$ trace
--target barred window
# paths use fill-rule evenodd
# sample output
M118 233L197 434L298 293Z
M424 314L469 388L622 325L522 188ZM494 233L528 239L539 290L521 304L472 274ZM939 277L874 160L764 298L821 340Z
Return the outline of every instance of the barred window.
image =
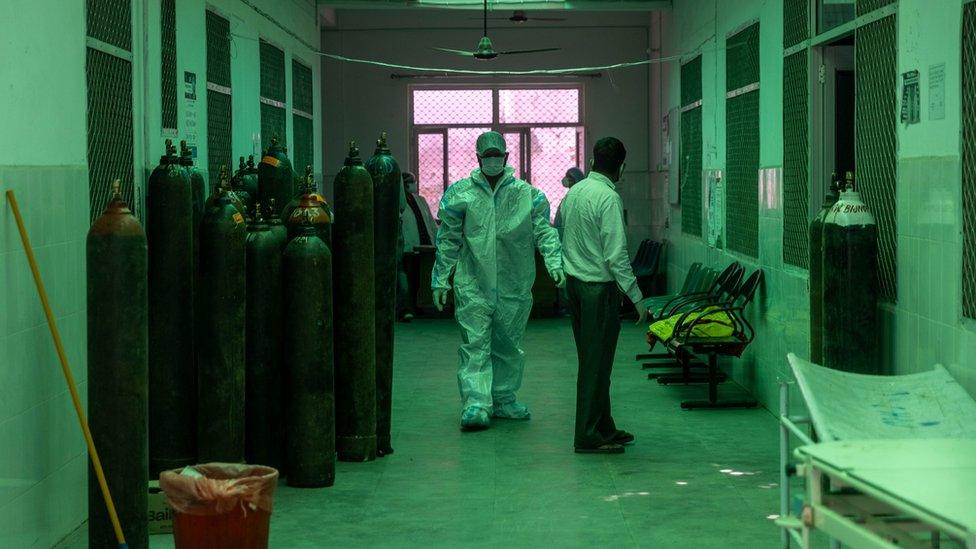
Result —
M215 183L221 166L226 166L228 170L232 170L232 99L230 55L230 26L228 20L209 10L206 12L207 76L207 90L208 170L212 187Z
M683 233L700 237L702 233L702 70L701 55L681 66L681 99L679 161L679 199L681 207L681 228Z
M285 66L284 51L264 40L260 40L260 113L262 147L266 148L270 145L272 138L277 137L279 145L287 145L286 125Z
M727 38L726 63L727 92L726 96L727 192L726 226L728 249L753 257L758 257L758 174L760 149L759 114L759 24L756 23Z
M293 152L293 164L297 173L303 173L304 167L314 165L313 104L313 78L311 69L296 59L292 59L292 90L293 94L292 105L294 141Z
M560 182L570 167L584 168L583 129L581 91L580 87L559 87L537 88L500 86L494 87L440 89L420 88L411 90L414 163L420 193L436 214L441 196L448 185L465 177L476 167L475 142L479 134L493 129L504 135L509 155L508 164L515 169L515 175L538 187L547 195L553 216L567 190Z

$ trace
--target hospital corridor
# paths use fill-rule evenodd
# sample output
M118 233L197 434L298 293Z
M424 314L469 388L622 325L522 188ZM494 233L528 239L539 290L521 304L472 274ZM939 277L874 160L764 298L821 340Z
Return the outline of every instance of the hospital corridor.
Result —
M0 0L0 306L0 549L519 548L976 549L976 0Z

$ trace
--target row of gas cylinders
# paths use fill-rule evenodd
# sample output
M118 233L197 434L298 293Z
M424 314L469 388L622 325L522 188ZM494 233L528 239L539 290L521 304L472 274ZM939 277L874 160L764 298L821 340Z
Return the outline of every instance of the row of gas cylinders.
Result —
M834 175L822 208L810 226L810 312L811 358L813 362L838 370L864 374L876 374L880 372L878 302L879 291L878 246L878 234L875 219L855 186L853 173L848 172L842 181Z
M276 467L293 487L325 487L335 483L335 460L368 461L393 452L390 442L394 313L401 174L382 134L374 155L364 164L354 143L334 183L338 218L317 191L309 167L296 194L293 173L284 148L273 142L257 167L245 160L230 180L224 170L210 196L204 201L206 183L185 148L180 156L171 143L147 182L145 231L116 191L87 236L89 422L130 547L146 547L147 482L163 471L204 462L245 462ZM92 498L89 537L91 546L108 546L115 538L102 505ZM98 498L97 480L90 478L90 497Z

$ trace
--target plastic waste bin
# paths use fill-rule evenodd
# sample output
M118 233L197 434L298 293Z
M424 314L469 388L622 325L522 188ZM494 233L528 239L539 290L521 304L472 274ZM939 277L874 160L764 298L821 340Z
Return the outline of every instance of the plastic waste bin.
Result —
M268 547L269 530L273 496L279 474L277 470L266 466L220 463L210 463L163 472L160 476L160 485L172 510L175 545L176 549L264 549Z

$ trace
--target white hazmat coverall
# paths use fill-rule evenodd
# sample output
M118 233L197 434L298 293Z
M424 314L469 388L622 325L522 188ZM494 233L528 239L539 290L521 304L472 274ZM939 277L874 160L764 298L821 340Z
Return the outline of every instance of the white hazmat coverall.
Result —
M462 344L459 349L458 381L464 409L476 405L491 413L493 406L514 402L522 379L524 354L520 347L533 302L531 291L535 278L534 246L538 248L550 274L561 267L561 249L558 234L550 224L550 207L544 192L513 176L514 169L508 166L493 190L478 168L446 190L440 203L436 259L432 274L432 289L450 289L450 276L454 270L455 315L462 332Z

